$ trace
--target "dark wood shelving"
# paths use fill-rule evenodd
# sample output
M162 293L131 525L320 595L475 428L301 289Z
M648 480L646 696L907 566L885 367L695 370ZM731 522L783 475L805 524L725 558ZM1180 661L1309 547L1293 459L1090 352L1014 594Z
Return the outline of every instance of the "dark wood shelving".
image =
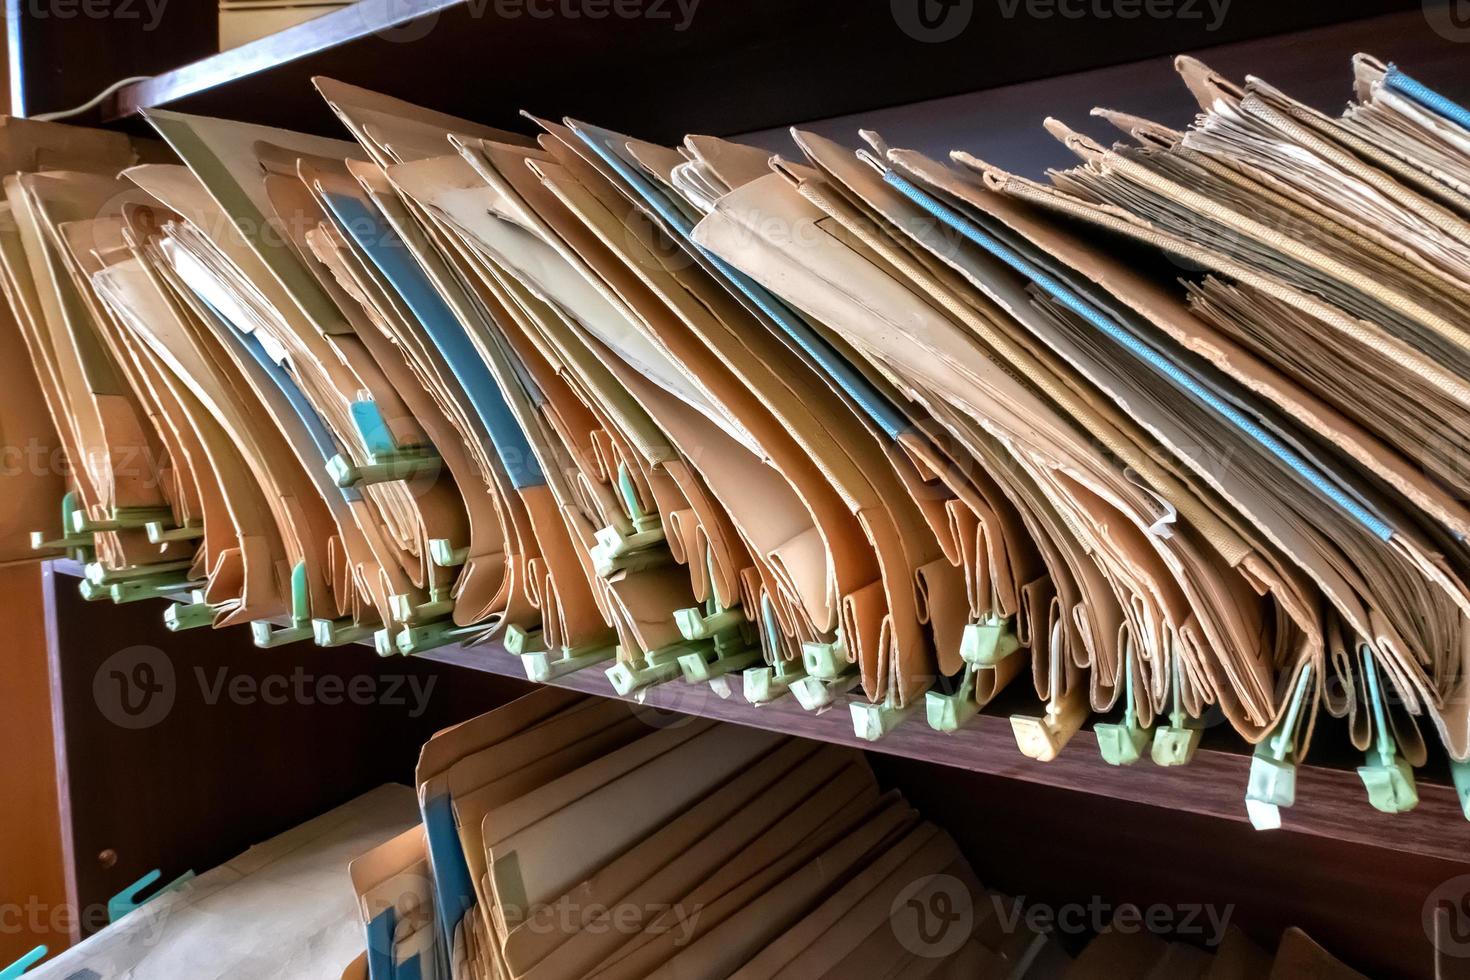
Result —
M127 120L148 107L160 106L324 133L340 130L308 85L312 75L332 76L489 124L520 128L519 110L582 116L653 139L674 140L689 131L728 135L1006 86L1392 13L1404 13L1429 32L1418 0L1233 0L1218 19L1204 0L1174 3L1185 15L1160 18L1065 16L1051 0L959 3L954 9L969 12L966 29L938 44L912 36L896 13L908 0L623 0L649 17L614 16L612 3L575 0L363 0L356 4L224 53L197 60L122 89L103 110L104 121ZM588 11L610 10L596 19Z
M1056 760L1040 764L1020 754L1006 715L984 712L955 734L938 733L927 726L920 710L883 738L871 743L856 737L845 695L820 713L805 712L790 695L759 707L746 702L734 677L726 692L677 680L648 688L627 697L618 695L600 667L591 667L550 682L554 686L627 702L654 724L677 724L682 717L701 717L775 731L972 772L1014 779L1123 801L1237 821L1246 821L1244 795L1252 755L1224 731L1219 746L1206 741L1188 766L1163 768L1144 760L1132 767L1113 767L1101 759L1091 730L1079 731ZM1370 807L1362 784L1353 769L1310 762L1299 767L1296 805L1283 811L1283 830L1409 854L1462 862L1470 851L1470 823L1461 811L1454 786L1419 775L1419 808L1402 815L1387 815ZM519 657L509 654L498 641L446 648L417 655L422 659L525 681L526 675ZM57 573L80 575L75 562L52 562Z

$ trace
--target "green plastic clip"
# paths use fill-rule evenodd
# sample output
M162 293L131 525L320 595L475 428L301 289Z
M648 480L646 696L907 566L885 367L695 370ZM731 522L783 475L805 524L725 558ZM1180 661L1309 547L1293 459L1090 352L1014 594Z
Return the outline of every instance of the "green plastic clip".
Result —
M392 631L385 627L374 631L373 636L375 650L379 657L385 658L397 655L398 651Z
M737 630L733 637L716 637L707 648L689 652L679 657L678 664L686 682L691 683L707 682L728 674L742 671L764 661L762 653L758 646L742 646Z
M103 532L116 532L143 528L153 522L171 522L173 518L172 512L167 507L141 507L137 508L114 508L110 519L94 522L89 520L83 508L77 508L71 511L69 523L72 532L76 534L93 534Z
M129 581L156 578L165 573L187 571L194 563L190 560L140 565L117 569L110 569L97 562L90 563L84 567L84 574L87 580L98 586L110 586Z
M545 683L589 667L606 662L617 655L617 647L614 634L609 632L603 642L587 644L580 647L563 647L558 655L544 649L527 651L520 654L521 659L529 680L539 683Z
M960 683L954 693L948 694L933 690L926 692L925 702L927 723L936 731L951 733L958 730L979 713L980 707L975 697L976 677L976 668L967 663Z
M1294 805L1296 784L1295 733L1310 682L1312 667L1309 663L1304 668L1292 695L1287 712L1275 732L1266 737L1256 749L1252 759L1246 796L1247 813L1253 826L1258 830L1280 829L1281 823L1280 808Z
M161 872L155 869L111 898L107 904L109 923L115 923L128 914L166 894L178 890L195 877L193 871L188 871L167 885L156 890L145 898L138 900L138 895L161 878Z
M399 654L410 656L438 648L468 641L485 633L488 628L484 623L461 626L456 625L451 617L426 623L406 625L393 637L394 647Z
M395 620L409 624L425 624L441 620L453 614L454 602L448 595L448 589L434 585L429 591L429 602L414 606L414 597L408 594L397 594L389 597L390 610Z
M270 649L305 640L314 639L315 634L312 626L306 564L302 561L293 566L290 580L292 604L291 625L283 628L264 620L252 622L251 627L254 644L259 648Z
M205 600L203 590L192 590L188 602L176 602L164 610L163 619L165 627L172 632L176 632L212 626L216 617L216 608Z
M835 640L831 643L807 642L802 645L802 658L805 672L816 680L833 681L852 671L854 665L849 661L844 640L839 629Z
M957 690L951 695L932 690L926 693L926 717L931 728L943 732L955 732L978 714L981 708L975 697L978 671L993 668L1021 648L1009 617L1001 617L991 614L978 623L968 624L962 634L959 653L965 664L964 673Z
M1370 710L1370 720L1376 735L1374 746L1368 751L1366 764L1357 770L1367 790L1371 806L1386 813L1404 813L1416 808L1419 801L1412 768L1398 753L1383 700L1378 671L1370 648L1365 644L1360 648Z
M992 614L980 622L967 625L962 634L959 654L966 663L979 667L995 667L1020 649L1020 643L1013 627L1011 617L1002 617Z
M366 639L375 633L377 627L357 625L350 617L335 620L318 618L311 621L313 638L319 647L332 648L349 645Z
M355 465L342 454L334 455L326 464L327 473L336 486L343 489L361 485L370 485L396 481L411 480L427 472L438 472L442 465L442 459L437 453L425 452L404 452L388 457L374 456L368 464Z
M181 595L186 595L204 584L199 581L162 575L161 576L117 582L104 587L108 595L116 605L162 598L177 600Z
M775 700L792 689L792 685L807 676L802 665L788 661L783 654L780 627L775 615L774 605L767 594L761 594L761 626L770 658L769 665L752 667L742 674L743 693L748 703L757 705L768 703Z
M32 967L44 959L50 951L46 945L41 945L32 949L14 962L0 971L0 980L17 980Z
M1132 765L1139 761L1149 738L1149 731L1138 724L1135 699L1134 652L1131 637L1125 641L1124 660L1125 681L1123 718L1121 724L1099 723L1093 727L1100 753L1108 764L1116 766Z
M701 641L697 644L681 643L674 644L643 654L640 665L620 657L618 663L605 672L617 694L627 696L638 690L674 679L683 673L678 659L690 653L702 652L700 648L710 645L708 641Z
M737 629L746 622L746 617L740 609L721 609L711 612L697 608L675 610L673 616L681 634L686 640L693 641L710 639Z
M597 543L590 551L596 573L605 579L619 572L634 572L666 565L673 561L672 555L665 547L657 547L666 541L661 529L625 535L610 525L596 531L595 536Z
M60 538L48 538L45 531L32 531L29 536L30 545L33 550L66 550L70 552L90 551L94 543L92 533L72 532L71 515L80 509L76 493L69 490L63 497L61 507L61 522L62 534Z
M545 652L547 648L543 631L539 630L528 631L521 627L514 625L506 626L502 639L503 645L508 652L516 656L522 656L532 653Z
M469 547L454 548L448 539L431 539L428 543L431 561L438 567L445 568L450 568L462 566L467 562L469 555Z
M1202 736L1202 730L1191 725L1182 701L1182 666L1177 648L1172 651L1172 705L1169 725L1159 727L1156 731L1151 753L1154 763L1162 767L1183 766L1192 760Z
M1468 821L1470 819L1470 761L1455 761L1451 760L1451 770L1453 779L1462 811Z
M879 704L863 700L853 700L849 705L855 733L858 738L871 742L875 742L890 732L924 703L924 699L914 699L909 704L899 707L891 690Z
M204 535L204 527L199 524L190 524L180 527L172 527L162 521L150 521L144 526L150 543L157 544L201 539Z
M370 399L361 398L351 403L350 412L354 426L368 454L369 463L359 466L354 464L344 455L336 455L326 463L327 472L339 488L412 479L424 473L437 473L442 466L442 458L430 447L402 447L396 443L376 404Z
M106 600L111 598L111 592L109 588L97 585L83 578L79 583L79 592L84 600L91 602Z
M706 552L710 594L704 609L690 608L673 611L674 618L683 638L691 643L709 640L713 648L684 654L678 661L686 682L693 683L707 681L752 667L763 659L760 648L746 643L743 629L748 621L744 611L737 608L725 609L714 593L714 555Z

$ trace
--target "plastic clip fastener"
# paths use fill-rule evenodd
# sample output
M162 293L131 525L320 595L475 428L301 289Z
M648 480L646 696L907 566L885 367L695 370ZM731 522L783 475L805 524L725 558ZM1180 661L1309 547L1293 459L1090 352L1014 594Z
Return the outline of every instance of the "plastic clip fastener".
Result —
M1247 813L1253 826L1258 830L1280 829L1281 823L1280 808L1293 806L1295 799L1296 755L1295 732L1310 684L1312 667L1310 663L1303 667L1286 712L1276 731L1270 734L1256 749L1252 759L1246 796Z

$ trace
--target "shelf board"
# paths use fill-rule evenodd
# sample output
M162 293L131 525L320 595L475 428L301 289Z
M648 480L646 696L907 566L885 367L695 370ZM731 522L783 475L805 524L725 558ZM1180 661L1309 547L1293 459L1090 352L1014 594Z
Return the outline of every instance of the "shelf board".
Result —
M805 712L790 695L759 707L746 702L734 677L727 693L711 685L674 680L625 697L616 694L601 667L591 667L550 682L552 686L624 701L653 725L668 727L687 717L707 718L1009 779L1014 779L1123 801L1242 822L1247 819L1243 800L1252 756L1231 732L1220 731L1214 745L1208 737L1188 766L1163 768L1144 760L1132 767L1114 767L1102 761L1091 729L1079 731L1055 761L1041 764L1020 754L1007 715L983 711L955 734L932 731L918 711L876 743L856 737L845 696L821 713ZM1283 830L1404 853L1464 863L1470 853L1470 823L1461 810L1454 786L1418 775L1419 807L1408 814L1387 815L1369 806L1364 788L1354 770L1318 763L1298 766L1297 804L1283 811ZM418 657L470 670L527 680L520 658L507 652L497 641L427 651ZM79 576L82 570L73 562L62 560L51 563L58 573Z
M729 135L1018 83L1408 10L1423 23L1418 0L1232 0L1221 19L1202 15L1211 6L1202 0L1187 5L1201 15L1145 20L1047 15L1048 0L964 4L969 25L953 39L931 44L903 29L895 13L904 3L878 0L592 0L362 0L347 8L122 88L103 110L106 121L129 119L145 108L161 106L322 133L341 130L309 86L311 75L329 75L492 125L522 127L518 110L582 116L653 139L673 140L690 131ZM646 17L592 16L591 10L644 10Z

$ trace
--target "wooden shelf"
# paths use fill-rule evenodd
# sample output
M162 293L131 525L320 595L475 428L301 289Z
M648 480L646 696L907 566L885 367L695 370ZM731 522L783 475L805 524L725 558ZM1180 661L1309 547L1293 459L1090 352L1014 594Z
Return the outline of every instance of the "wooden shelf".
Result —
M685 717L703 717L960 769L1167 809L1242 822L1246 821L1244 798L1251 756L1231 731L1211 732L1189 766L1164 769L1144 760L1133 767L1111 767L1101 759L1091 730L1079 731L1056 761L1040 764L1019 753L1007 715L987 710L953 735L930 730L920 712L913 714L879 742L867 742L855 736L846 697L820 713L805 712L790 695L760 707L745 702L735 678L725 696L706 684L692 685L678 679L623 698L615 692L601 668L592 667L550 682L555 686L625 702L654 724L673 725ZM1283 830L1404 853L1460 862L1470 853L1470 823L1461 811L1453 786L1421 773L1418 780L1419 808L1396 817L1373 810L1353 769L1317 763L1299 766L1296 805L1283 811ZM520 661L495 641L460 647L448 647L418 655L420 659L522 680L527 677ZM52 562L57 573L81 575L75 562Z
M103 112L105 120L125 120L146 107L164 106L323 133L341 131L309 86L311 75L329 75L489 124L520 128L518 110L579 115L653 139L670 140L692 131L727 135L977 91L1396 12L1407 12L1428 30L1417 0L1234 0L1218 21L1203 0L1188 6L1200 15L1147 19L1028 15L1026 3L973 3L968 26L954 39L932 44L906 33L886 0L626 0L651 17L588 16L601 6L576 0L362 0L354 5L220 54L198 60L122 89Z

